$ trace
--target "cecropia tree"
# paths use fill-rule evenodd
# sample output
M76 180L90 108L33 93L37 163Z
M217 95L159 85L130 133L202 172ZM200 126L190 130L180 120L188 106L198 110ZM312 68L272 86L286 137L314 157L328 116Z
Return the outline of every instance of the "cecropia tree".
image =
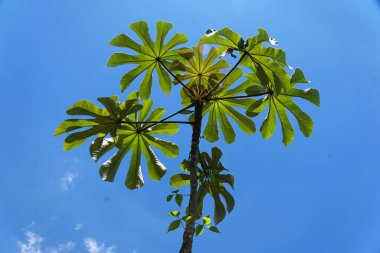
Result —
M230 191L234 188L234 176L221 164L222 150L213 146L210 153L199 149L200 141L216 142L221 132L226 143L233 143L238 129L247 134L254 134L256 129L253 117L263 113L267 114L260 127L260 133L265 140L273 135L278 121L282 131L282 141L286 145L291 143L295 135L294 129L288 117L289 113L293 115L304 137L310 136L313 130L313 121L292 99L301 98L319 106L319 92L314 88L301 89L294 87L300 83L309 83L300 69L293 69L287 65L284 51L277 48L277 41L269 37L265 29L258 29L258 34L246 39L227 27L219 30L209 29L193 48L180 46L189 41L184 34L178 33L166 40L166 38L173 25L159 20L156 25L156 38L153 42L146 22L140 21L129 26L141 41L140 44L126 34L120 34L110 41L110 45L122 48L124 52L112 53L107 66L133 65L120 80L121 93L133 86L136 90L128 94L125 100L115 96L97 98L102 108L87 100L81 100L67 109L67 114L74 116L62 122L55 131L55 135L69 133L64 142L64 150L70 150L82 144L90 137L95 137L90 146L90 154L95 163L107 153L114 153L100 165L99 174L104 181L113 181L121 163L128 153L129 167L126 173L125 185L129 189L138 189L144 185L141 161L144 155L148 176L153 180L159 180L166 174L167 169L154 152L158 150L168 157L176 157L179 153L179 147L175 144L157 137L164 135L176 135L180 125L192 126L192 134L189 138L190 151L188 159L183 160L179 167L182 171L172 175L170 183L174 188L185 187L184 194L180 193L179 189L171 191L166 201L174 200L180 208L185 197L189 199L185 210L168 212L175 220L169 225L168 232L183 226L184 229L180 253L191 253L194 235L201 235L205 228L217 234L220 230L216 227L234 207L235 201ZM165 108L154 108L151 96L152 85L159 85L163 92L172 96L180 96L182 101L177 111L165 116ZM203 208L204 200L208 194L214 202L212 219ZM171 92L174 85L176 92Z

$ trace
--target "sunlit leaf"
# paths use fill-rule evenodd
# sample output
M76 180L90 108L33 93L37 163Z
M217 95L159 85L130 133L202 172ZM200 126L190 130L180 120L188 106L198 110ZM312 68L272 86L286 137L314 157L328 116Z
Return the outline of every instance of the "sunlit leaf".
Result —
M124 53L115 53L111 55L107 65L111 67L118 66L124 64L129 64L138 65L138 66L127 72L120 81L122 93L139 75L145 73L139 89L141 98L146 99L150 97L153 81L153 71L155 70L158 75L160 88L167 94L171 91L172 83L169 75L163 66L168 67L167 64L181 56L178 55L191 52L190 49L183 48L173 49L177 46L188 41L184 34L176 34L165 43L166 36L173 26L172 24L162 21L158 21L156 25L156 41L154 42L150 35L147 23L144 21L139 21L130 25L130 27L140 39L142 43L141 45L125 34L120 34L110 41L110 45L129 49L135 52L137 55L132 55Z

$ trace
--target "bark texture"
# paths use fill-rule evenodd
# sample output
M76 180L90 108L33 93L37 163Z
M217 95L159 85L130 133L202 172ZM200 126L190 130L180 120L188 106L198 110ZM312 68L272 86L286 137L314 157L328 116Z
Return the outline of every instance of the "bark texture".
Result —
M188 215L195 217L198 215L197 210L197 188L198 184L197 177L197 170L198 156L197 154L199 146L201 130L202 118L202 111L203 107L201 102L195 104L194 119L193 129L192 136L191 148L189 156L190 170L190 195L188 207ZM192 249L193 239L195 231L195 221L190 221L186 223L185 230L183 234L183 242L179 253L191 253Z

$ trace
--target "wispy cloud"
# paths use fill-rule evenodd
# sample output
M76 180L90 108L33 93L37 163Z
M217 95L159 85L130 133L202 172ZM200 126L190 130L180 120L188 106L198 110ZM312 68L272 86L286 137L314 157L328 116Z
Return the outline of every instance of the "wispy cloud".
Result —
M70 241L67 242L59 245L55 247L49 247L45 249L42 248L42 243L45 239L43 237L35 233L30 231L26 231L26 240L25 242L17 241L17 245L19 249L19 253L59 253L68 252L74 249L75 247L75 243Z
M100 244L94 239L92 238L85 238L84 240L84 244L86 248L88 253L114 253L115 246L107 247L103 244L105 243Z
M74 181L77 176L78 175L70 172L68 172L64 174L64 175L61 179L61 189L64 191L66 191L75 186L75 182Z
M77 223L74 228L74 229L78 231L82 229L83 228L83 224L79 223Z
M74 249L75 247L75 243L70 241L68 242L63 244L59 244L57 247L53 248L48 248L46 251L46 253L55 253L68 252Z
M32 232L28 231L26 233L27 240L28 241L24 242L17 241L17 244L20 250L20 253L42 253L41 248L41 243L44 239L40 236Z

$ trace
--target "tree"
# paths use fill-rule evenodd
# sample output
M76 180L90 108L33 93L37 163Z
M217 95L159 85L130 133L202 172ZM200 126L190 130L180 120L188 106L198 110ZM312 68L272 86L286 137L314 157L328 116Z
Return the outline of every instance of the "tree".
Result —
M184 34L177 33L168 40L164 40L173 26L160 20L156 25L156 42L152 40L146 22L141 21L129 25L143 43L137 43L127 35L120 34L110 41L110 45L123 48L135 53L112 53L107 65L111 67L127 64L136 65L121 78L120 85L122 93L133 83L140 83L138 91L131 92L124 101L120 102L118 96L97 98L104 108L99 107L88 100L82 100L76 103L67 110L67 114L79 117L65 120L56 128L55 135L76 131L67 136L64 142L64 150L70 150L80 145L90 137L97 136L90 146L91 157L96 162L108 152L115 150L114 154L100 166L99 173L102 179L109 182L113 181L121 162L130 150L131 156L125 184L128 189L137 189L143 186L144 182L141 170L142 154L145 158L149 177L154 180L159 180L166 174L167 170L154 153L153 148L158 150L168 157L176 157L179 152L179 146L154 135L175 135L179 129L178 125L186 124L192 127L191 145L188 159L183 160L180 166L183 172L173 175L169 182L174 188L190 185L190 192L186 195L175 190L167 196L167 201L174 200L181 207L184 196L189 196L189 202L182 216L180 211L168 212L175 220L169 225L168 232L177 229L182 224L184 228L181 253L191 253L194 235L201 235L206 228L213 232L219 232L218 227L211 225L211 217L204 214L203 205L206 195L210 195L214 203L214 225L219 224L234 207L235 201L228 189L234 187L234 177L221 163L222 151L217 147L212 147L211 154L199 151L199 143L202 138L212 143L218 141L220 129L226 143L233 143L236 136L234 126L230 123L231 118L244 133L253 134L256 130L255 124L252 118L266 111L266 116L261 125L260 132L264 139L270 138L274 133L278 119L282 129L283 143L288 146L296 135L288 115L288 111L293 115L301 131L306 137L311 135L313 128L313 120L291 99L301 98L319 106L319 92L314 88L302 89L294 88L297 83L309 83L300 68L293 69L287 65L284 51L277 48L277 41L269 37L265 29L258 29L258 34L245 40L238 34L227 27L217 31L209 29L194 48L178 47L188 41ZM173 86L180 86L181 109L165 117L165 108L152 109L153 101L150 97L152 85L158 83L164 94L169 94ZM222 71L231 65L223 58L230 57L237 62L227 71ZM185 120L173 120L175 117L189 117ZM203 120L207 122L202 130Z

